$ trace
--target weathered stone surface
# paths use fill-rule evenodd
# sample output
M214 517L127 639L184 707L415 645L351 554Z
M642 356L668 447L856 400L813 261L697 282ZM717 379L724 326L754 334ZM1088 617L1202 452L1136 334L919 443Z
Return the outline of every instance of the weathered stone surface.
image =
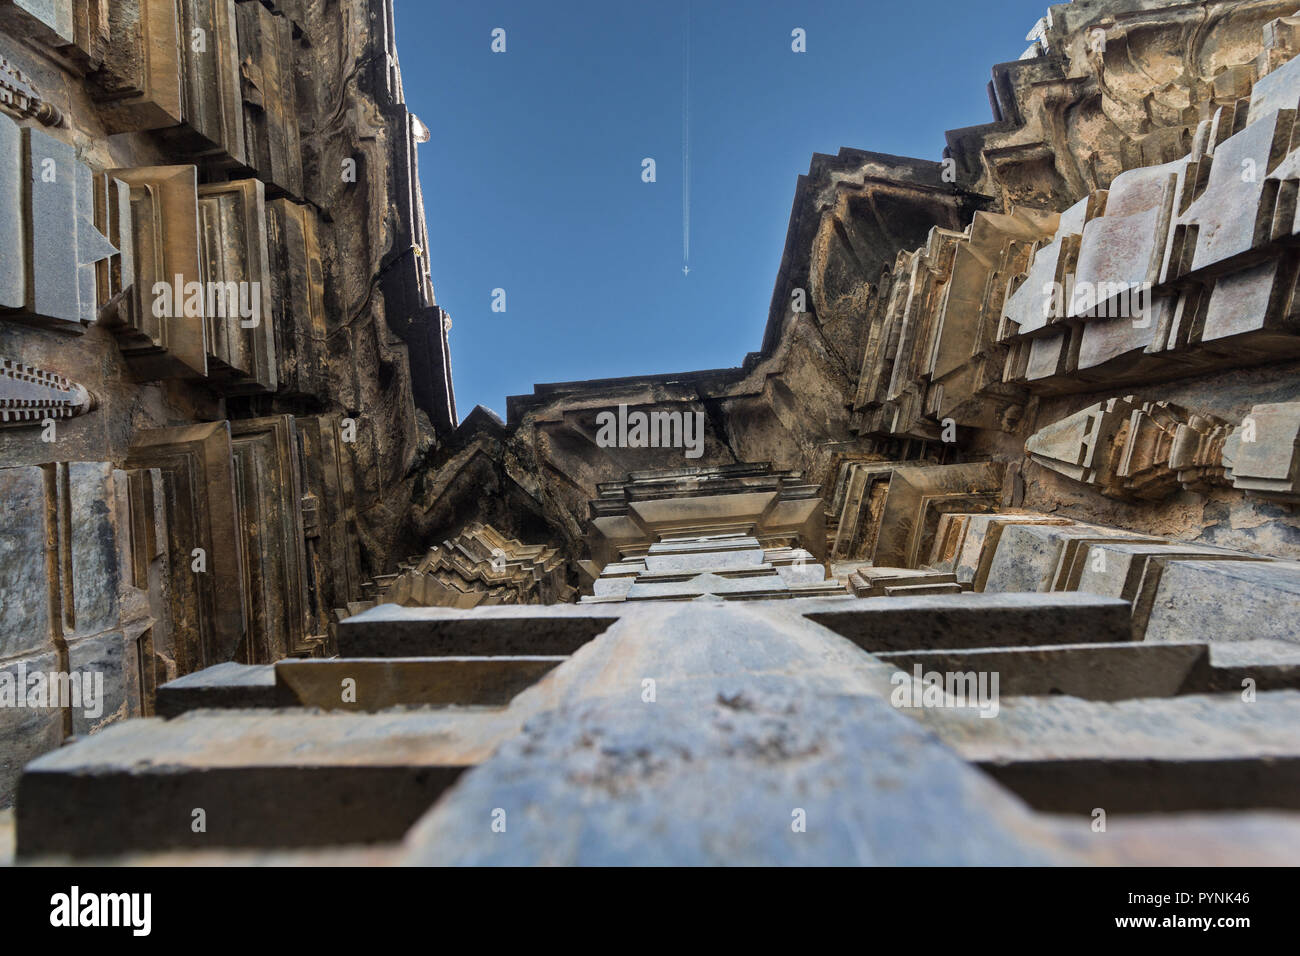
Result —
M531 607L503 607L485 609L483 614L470 619L447 608L405 608L394 605L381 605L339 622L338 640L340 653L346 657L413 657L529 655L569 655L617 620L617 614L604 607L565 607L552 609L543 615Z
M275 664L276 683L297 705L329 710L372 711L404 706L503 706L566 659L562 656L495 656L392 659L352 659L324 661L286 660Z
M1125 640L1128 632L1128 604L1111 598L1069 593L1046 595L1016 594L972 594L899 597L889 601L842 605L830 602L806 603L799 608L805 617L833 630L868 651L892 651L908 649L1031 646L1047 642L1066 644Z
M0 468L0 495L7 503L5 520L0 527L0 590L5 598L0 603L0 661L48 648L51 641L49 603L44 598L50 592L49 565L46 555L46 524L49 519L46 504L46 471L38 467Z
M66 853L81 856L183 847L292 847L396 841L466 766L485 757L483 744L465 733L476 719L467 715L455 730L446 719L430 715L332 715L323 722L306 715L234 712L228 714L196 713L168 721L146 719L119 724L74 746L50 753L29 765L19 788L17 822L19 856ZM193 832L193 809L205 809L207 832ZM135 755L142 751L152 754L152 765L140 766Z
M1174 644L1108 643L1040 647L976 648L965 650L910 650L877 654L880 659L910 674L917 664L926 672L999 673L999 694L1008 696L1064 694L1089 700L1110 701L1133 698L1173 696L1186 686L1198 665L1210 666L1208 648L1202 644L1182 643Z
M146 378L207 376L209 343L206 304L196 311L185 308L187 286L205 280L201 262L197 198L197 169L192 166L167 166L111 170L112 175L130 186L132 220L135 231L133 298L127 309L109 315L107 324L117 334L119 345L139 376ZM162 307L155 308L160 289L170 290ZM178 276L181 288L175 289Z
M0 563L32 560L0 587L25 605L0 609L1 670L24 660L106 677L104 712L1 713L0 763L89 735L32 766L19 804L24 853L146 861L215 862L395 861L392 850L340 853L344 841L399 841L460 770L484 762L410 834L403 858L417 862L1187 862L1160 815L1195 806L1234 814L1186 824L1209 861L1294 845L1287 820L1245 813L1294 803L1296 656L1295 376L1300 347L1294 304L1300 20L1284 0L1075 0L1035 25L1027 58L993 67L993 123L951 131L942 163L848 149L814 158L798 184L762 343L735 368L544 384L508 400L506 421L481 408L457 423L445 313L433 296L437 241L425 222L416 148L428 132L405 105L391 5L372 0L154 0L46 5L0 2L0 229L20 238L0 261L0 355L98 398L92 414L58 417L57 443L32 428L0 429L16 517L0 534ZM893 713L894 679L904 665L1003 677L997 721L944 699ZM208 305L157 315L158 282L258 282L261 322L248 328ZM696 427L690 448L602 441L597 417L623 407ZM49 139L57 190L38 194L31 153ZM1111 834L1084 837L1094 799L1113 811ZM196 852L192 809L208 809L206 846L251 848ZM61 396L14 394L26 421ZM325 850L283 857L267 848L284 843ZM76 339L29 327L34 319L80 332ZM171 721L102 722L154 711Z
M922 720L967 759L978 763L1037 809L1087 814L1099 806L1111 813L1138 813L1156 810L1297 809L1300 736L1295 719L1300 706L1300 691L1263 692L1253 703L1245 703L1240 695L1190 696L1169 700L1129 700L1099 705L1066 697L1004 700L997 720L982 720L971 711L931 709L922 712Z
M1023 817L1021 808L962 765L865 689L867 658L844 641L796 617L773 619L749 604L651 608L625 619L524 697L558 694L563 702L465 778L408 836L409 862L420 864L768 864L809 862L863 864L1009 860L1066 861L1054 839ZM654 703L642 701L641 678L654 675L658 691ZM495 807L505 812L504 834L490 827Z
M182 641L176 647L180 674L234 658L242 649L247 627L247 599L244 584L244 559L229 422L150 430L139 433L127 464L139 468L156 468L165 473L172 623Z
M271 708L290 705L291 701L277 684L274 665L270 664L255 665L226 662L174 679L158 687L156 711L160 717L171 718L192 710L258 708Z
M1146 631L1146 640L1175 640L1189 634L1198 634L1213 640L1225 641L1271 639L1300 643L1300 632L1296 612L1300 605L1300 564L1292 562L1218 561L1174 561L1165 567L1153 599Z
M96 265L119 251L95 227L93 179L89 168L79 160L75 148L33 127L18 127L8 116L0 114L0 196L0 221L9 227L11 250L0 262L0 310L10 311L13 317L77 334L96 317Z
M205 316L208 323L209 376L229 380L222 385L227 392L276 391L278 368L272 324L271 291L264 184L254 179L197 187L199 226L200 261L206 286Z

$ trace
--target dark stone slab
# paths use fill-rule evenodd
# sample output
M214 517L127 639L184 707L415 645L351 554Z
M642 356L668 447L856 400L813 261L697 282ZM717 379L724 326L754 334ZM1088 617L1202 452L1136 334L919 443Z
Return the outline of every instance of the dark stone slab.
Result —
M893 597L884 601L868 601L834 610L809 609L804 616L837 632L871 653L920 649L1033 646L1037 645L1118 642L1129 638L1129 603L1117 599L1077 593L974 593L912 597Z
M212 666L161 685L157 690L156 713L162 717L174 717L191 710L208 709L270 708L290 705L293 701L277 687L273 665L249 665L227 662Z
M555 607L501 607L481 610L472 614L445 608L406 608L395 605L380 605L342 621L338 627L338 645L342 657L434 657L457 656L562 656L571 654L619 618L606 608L592 609L577 606Z

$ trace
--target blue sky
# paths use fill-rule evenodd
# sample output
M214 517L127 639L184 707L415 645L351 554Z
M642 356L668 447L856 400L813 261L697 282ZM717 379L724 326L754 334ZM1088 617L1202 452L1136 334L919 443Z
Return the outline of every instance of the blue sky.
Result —
M1024 36L1046 9L1046 0L1000 0L996 3L752 0L661 0L651 3L587 0L514 0L502 3L396 0L398 47L408 105L433 132L419 154L436 299L452 315L452 366L460 416L481 403L504 415L506 395L530 392L534 383L733 366L759 347L799 174L806 172L812 154L852 147L939 160L946 129L990 121L986 87L993 63L1016 59L1026 47ZM689 7L689 274L683 274L683 96ZM791 51L793 29L806 31L806 53ZM505 29L505 53L492 53L492 30ZM642 182L643 158L655 159L655 183ZM505 289L505 312L492 311L494 289Z

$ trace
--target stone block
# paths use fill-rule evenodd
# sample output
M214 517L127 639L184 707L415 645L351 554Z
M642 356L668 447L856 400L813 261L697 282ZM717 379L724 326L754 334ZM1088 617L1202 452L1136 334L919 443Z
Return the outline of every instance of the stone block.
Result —
M1300 402L1256 405L1231 438L1225 454L1225 463L1229 464L1233 486L1250 494L1287 501L1300 501Z
M51 648L52 633L47 596L51 589L50 568L46 551L47 522L52 519L47 510L46 471L37 465L0 469L0 498L7 502L5 521L0 524L0 599L0 660L38 652Z
M205 295L197 304L198 308L188 308L187 286L206 280L201 264L197 196L197 169L193 166L161 166L111 170L110 175L129 185L134 228L134 297L129 308L105 318L134 373L142 379L173 377L205 378L209 348Z
M19 858L50 854L100 857L124 852L190 847L322 846L396 841L463 771L490 752L499 718L462 715L457 723L433 714L338 714L323 718L301 713L233 712L189 714L167 721L152 718L123 722L28 764L18 789L17 850ZM196 807L206 811L206 833L191 829ZM137 758L142 752L152 756L146 763Z
M317 232L317 215L310 207L282 199L266 203L270 271L271 323L276 335L275 350L278 362L278 389L285 394L319 394L329 388L327 357L327 332L324 299L324 271Z
M229 393L274 392L277 387L277 359L275 349L275 331L272 325L271 286L264 187L260 180L250 179L197 187L200 260L206 283L209 376L223 381L223 390Z
M0 261L0 310L10 312L8 317L78 334L96 318L96 266L119 252L96 227L93 179L90 169L78 160L75 148L33 127L18 127L9 117L0 113L0 223L11 228L8 251Z
M958 650L912 650L876 654L881 660L909 674L920 664L924 673L998 673L1000 697L1066 695L1094 701L1111 701L1147 697L1168 697L1178 694L1194 676L1198 666L1210 666L1207 645L1194 643L1145 644L1141 643L1103 643L1006 648L981 648Z
M310 654L318 650L322 639L313 633L309 612L309 579L302 508L302 468L296 427L292 415L230 422L244 560L244 584L249 603L249 626L240 660L248 664L270 663L291 655Z
M901 597L885 601L854 602L841 608L815 608L807 604L799 609L805 617L840 634L870 653L918 649L944 649L1112 642L1128 639L1128 603L1101 596L1064 593L1048 595L1026 594L972 594Z
M1003 528L981 590L988 592L1027 592L1055 590L1062 570L1069 568L1078 549L1093 543L1111 540L1124 540L1136 543L1164 544L1164 539L1136 534L1121 530L1077 523L1067 525L1013 524Z
M240 2L235 7L238 38L244 129L248 163L264 180L300 197L303 192L294 60L293 24L288 18L273 13L260 3Z
M1064 696L1021 698L1003 702L997 720L980 720L978 716L953 710L928 709L919 718L967 760L977 764L1039 811L1084 814L1102 806L1110 815L1198 810L1300 809L1300 691L1261 692L1254 703L1243 703L1240 694L1182 696L1171 699L1133 699L1099 704Z
M183 122L181 47L191 36L181 34L177 4L172 0L115 0L108 6L107 41L94 44L101 49L88 50L92 59L101 62L100 69L92 73L92 95L97 100L98 112L107 132L112 134L172 127Z
M495 656L487 657L400 658L328 660L283 660L275 665L276 680L283 696L291 699L299 706L354 712L370 712L395 707L438 706L476 706L501 707L568 658L561 656Z
M16 35L27 36L52 46L73 42L73 0L0 0L0 21Z
M167 517L172 625L178 641L175 651L180 674L234 659L244 648L248 610L244 571L245 563L229 423L223 421L196 425L138 431L127 460L128 468L158 468L164 475ZM194 571L201 556L206 571Z
M618 619L618 614L598 607L560 606L545 609L504 606L485 609L471 616L448 608L405 608L394 605L381 605L339 622L338 649L343 657L553 656L572 654Z
M1278 561L1223 561L1179 560L1166 565L1153 599L1146 630L1146 641L1182 640L1190 633L1211 641L1233 641L1271 639L1300 644L1300 563Z
M36 673L48 674L60 670L59 655L52 651L9 658L0 662L0 689L10 686L15 696L13 703L0 706L0 808L12 807L23 767L41 754L56 749L65 738L65 712L58 708L24 706L17 706L20 684L27 683L21 693L26 694L30 687L30 676Z
M159 717L172 718L192 710L276 708L292 705L293 701L277 683L273 664L250 665L233 662L224 662L183 676L158 686L156 710Z

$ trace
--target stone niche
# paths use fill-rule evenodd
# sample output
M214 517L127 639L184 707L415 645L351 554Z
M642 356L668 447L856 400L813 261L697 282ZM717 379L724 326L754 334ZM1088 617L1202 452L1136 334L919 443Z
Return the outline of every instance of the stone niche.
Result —
M6 115L0 114L0 233L6 238L0 251L0 316L79 334L96 318L97 288L97 265L120 252L96 227L94 179L90 168L78 161L73 147L33 127L20 127Z

